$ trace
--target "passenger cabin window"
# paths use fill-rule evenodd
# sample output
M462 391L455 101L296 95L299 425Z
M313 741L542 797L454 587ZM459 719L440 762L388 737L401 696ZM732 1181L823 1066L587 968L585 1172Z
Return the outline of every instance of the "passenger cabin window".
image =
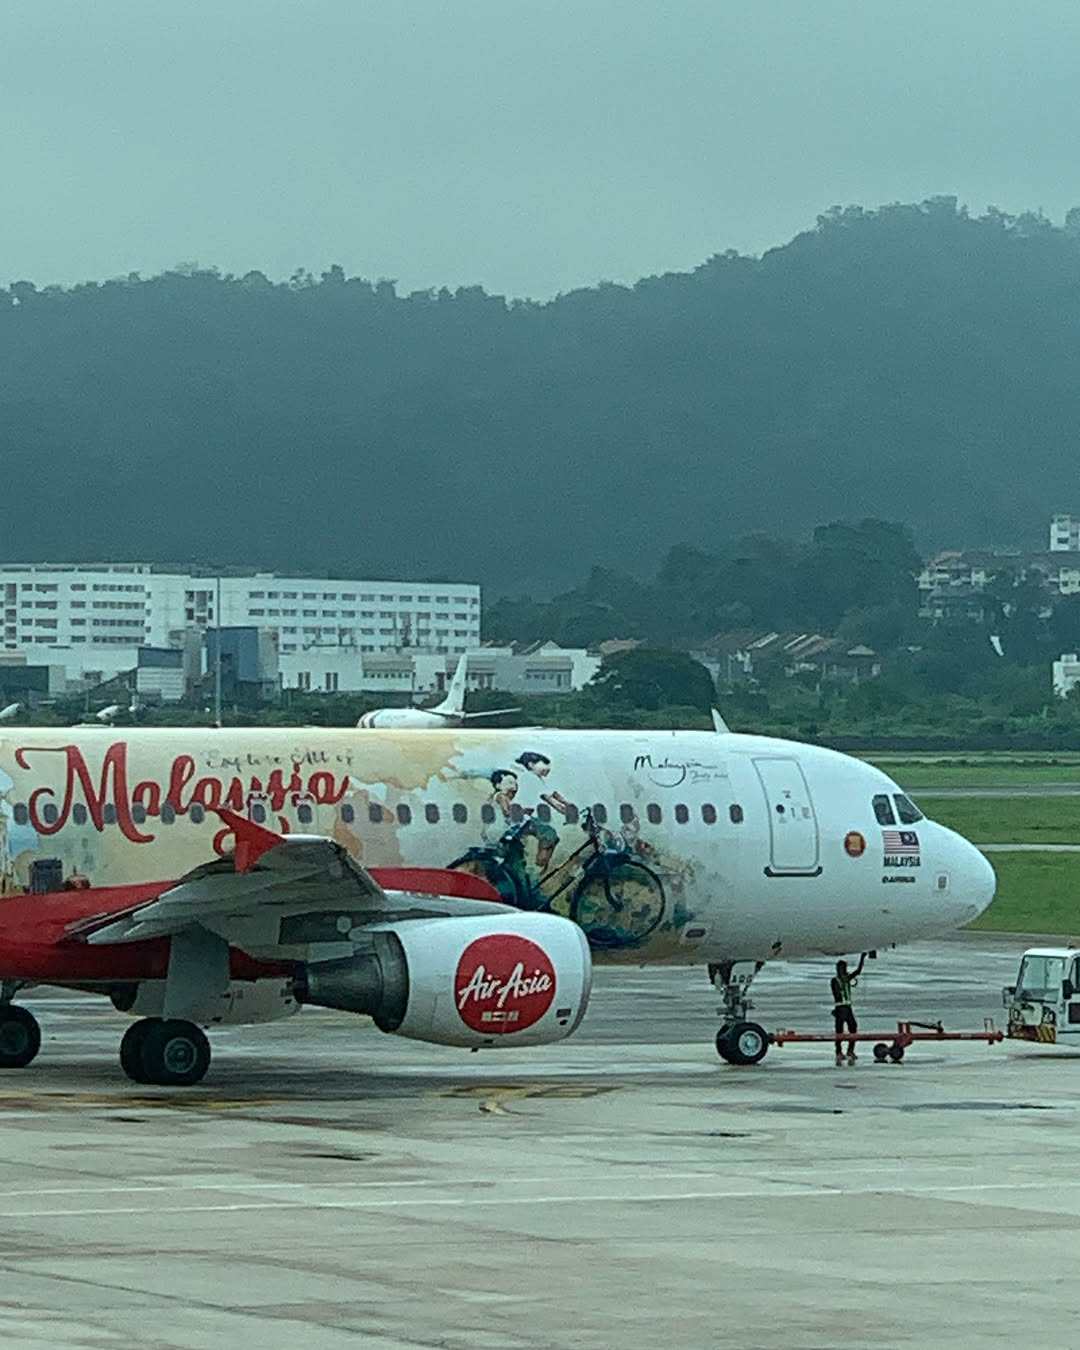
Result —
M468 815L467 807L462 803L455 803L452 808L452 816L455 823L462 824L467 823Z
M260 803L252 803L250 810L250 815L252 820L258 824L263 824L266 820L266 811L264 806Z
M17 803L14 809L14 818L16 823L20 825L27 825L29 818L28 807L23 803Z
M873 797L873 809L878 824L885 826L892 826L897 823L889 797L883 793Z
M205 809L201 804L196 802L191 805L190 810L190 821L194 824L201 824L205 818Z
M729 818L733 824L741 824L744 820L744 811L740 804L734 803L729 806Z
M341 818L344 823L350 824L354 822L355 818L355 809L350 803L344 803L341 807Z
M383 822L384 816L383 806L377 803L370 803L368 808L369 822L379 824Z
M539 821L546 823L550 822L551 816L551 808L547 803L541 802L536 808L536 816Z
M522 807L515 802L510 805L510 819L513 823L518 824L522 822L525 817L525 813Z
M632 824L635 817L633 806L628 803L624 803L620 805L619 812L622 823L627 824Z
M402 825L407 825L411 823L412 816L410 807L406 804L402 803L397 806L396 813L398 822Z
M483 803L481 807L481 819L484 824L492 824L495 820L495 808L489 803Z
M106 825L113 825L117 823L117 810L115 804L110 802L105 804L103 811L103 818Z
M425 805L425 818L429 824L438 824L440 814L438 805L433 803L429 803Z
M72 817L75 824L80 826L87 824L88 815L87 808L81 803L76 803L72 811Z
M646 808L646 815L647 819L650 824L659 825L662 821L662 809L657 803L649 803Z
M313 817L313 812L311 806L306 803L301 803L297 810L297 814L299 823L307 825L312 823Z
M715 824L717 820L717 812L714 805L707 803L701 807L701 813L704 823L711 825Z
M602 825L606 824L607 818L607 812L606 807L602 804L598 803L593 805L592 812L593 818L597 824Z
M893 798L900 823L907 825L914 824L924 819L923 814L906 794L895 794Z
M175 808L167 802L162 805L160 812L160 820L163 825L172 825L175 821Z
M579 821L579 811L576 805L568 804L565 810L565 820L567 825L576 825Z
M674 809L674 814L676 822L680 824L684 824L688 823L689 817L689 808L684 804L677 804Z

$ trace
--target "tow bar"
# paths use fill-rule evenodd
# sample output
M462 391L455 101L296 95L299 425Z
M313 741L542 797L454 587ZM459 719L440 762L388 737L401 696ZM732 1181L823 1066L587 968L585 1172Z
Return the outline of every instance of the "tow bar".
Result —
M898 1021L896 1032L811 1033L782 1028L770 1035L770 1042L778 1047L796 1043L834 1043L838 1049L841 1042L874 1042L873 1055L876 1062L882 1063L888 1060L899 1064L903 1059L906 1048L916 1042L967 1041L981 1041L989 1045L1004 1041L1004 1032L995 1026L992 1018L985 1018L983 1031L946 1031L941 1022L925 1023L914 1021Z

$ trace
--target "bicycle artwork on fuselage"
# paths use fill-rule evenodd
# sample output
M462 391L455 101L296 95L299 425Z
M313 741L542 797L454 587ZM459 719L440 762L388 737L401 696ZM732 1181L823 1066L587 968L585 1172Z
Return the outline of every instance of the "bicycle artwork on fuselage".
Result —
M644 943L663 921L667 905L664 885L656 870L648 864L649 846L641 840L637 817L624 817L618 830L606 826L606 808L600 805L581 811L548 784L550 758L536 752L523 752L510 768L490 772L491 796L481 812L484 828L483 841L452 861L449 867L469 871L490 881L506 903L522 910L561 913L580 925L594 949L628 948ZM566 826L579 826L585 837L566 857L554 861L561 837L554 821ZM538 797L534 805L523 801L523 781Z

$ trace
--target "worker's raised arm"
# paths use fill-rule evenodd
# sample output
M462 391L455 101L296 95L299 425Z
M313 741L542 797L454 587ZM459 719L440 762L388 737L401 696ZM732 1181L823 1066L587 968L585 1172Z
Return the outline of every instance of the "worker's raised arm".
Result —
M862 952L859 962L853 974L856 979L861 974L867 959L867 952Z

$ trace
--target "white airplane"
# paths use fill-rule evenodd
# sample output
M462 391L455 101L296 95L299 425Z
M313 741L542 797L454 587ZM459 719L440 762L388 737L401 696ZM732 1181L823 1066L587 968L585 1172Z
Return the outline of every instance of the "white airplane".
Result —
M409 708L378 708L362 715L357 723L358 727L366 729L408 729L457 727L474 720L487 719L519 712L520 708L507 708L469 713L464 710L468 657L468 653L462 653L443 702L433 707L425 709Z
M528 729L388 732L329 729L12 729L0 731L0 917L0 1067L21 1067L36 1055L41 1032L29 1011L10 1002L12 990L35 982L98 992L137 1018L121 1042L121 1064L136 1081L182 1085L200 1080L211 1058L202 1026L274 1020L308 1003L370 1015L381 1030L452 1047L524 1046L560 1040L575 1030L588 1004L592 963L705 965L724 1003L716 1050L729 1063L756 1064L768 1050L769 1034L749 1016L749 981L767 960L856 953L947 932L975 918L994 897L995 875L982 853L956 833L925 818L897 784L871 764L807 744L722 732L619 732Z
M22 704L17 702L8 705L0 709L0 722L11 721L22 711Z

